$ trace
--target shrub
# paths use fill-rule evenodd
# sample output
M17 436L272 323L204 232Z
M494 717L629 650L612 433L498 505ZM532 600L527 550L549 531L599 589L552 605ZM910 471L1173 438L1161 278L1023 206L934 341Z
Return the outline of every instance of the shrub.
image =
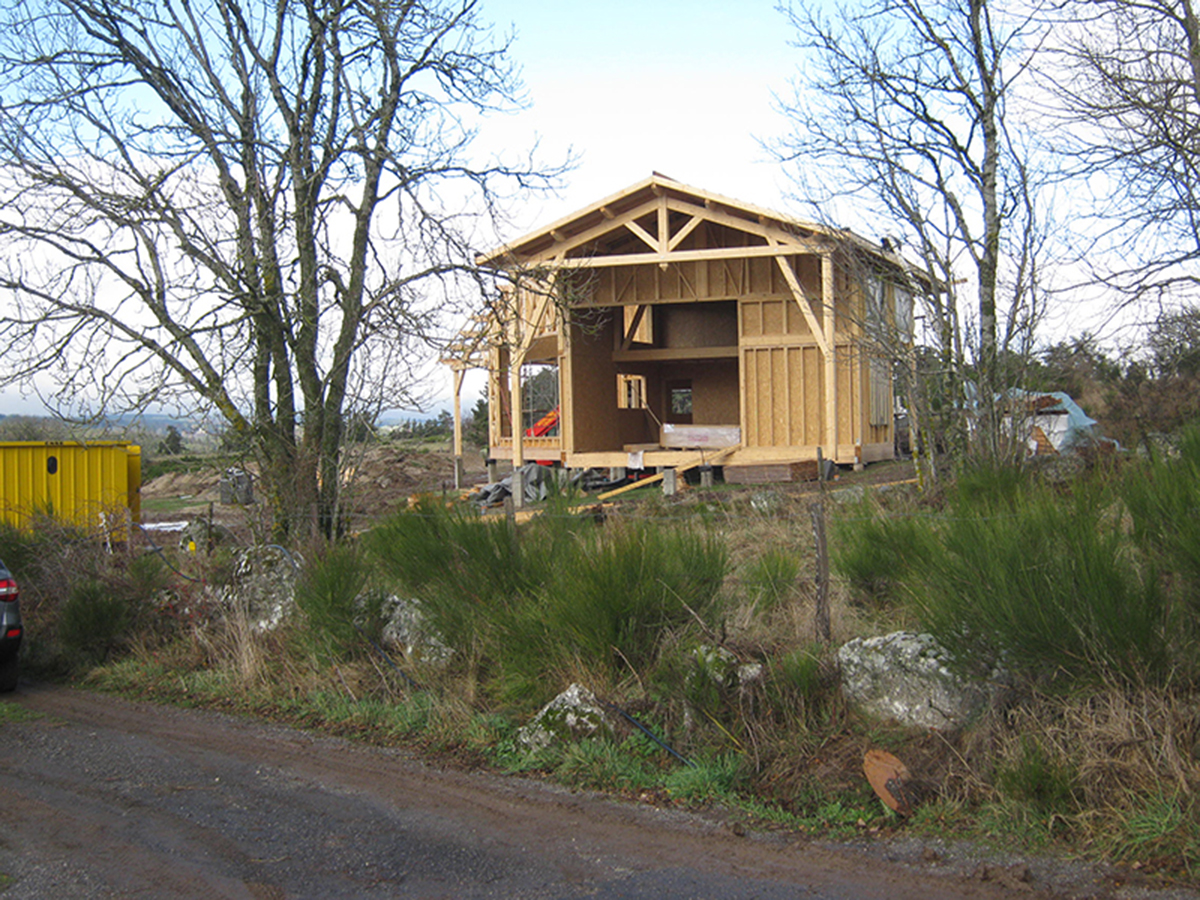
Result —
M867 501L855 508L855 516L837 519L833 529L830 550L831 561L835 571L845 579L860 598L876 603L901 599L905 585L913 575L926 567L937 551L936 535L928 519L909 516L887 516Z
M1062 673L1079 680L1162 678L1170 673L1171 612L1154 574L1130 563L1121 535L1101 519L1102 502L1095 492L1080 488L1072 497L1062 498L1045 491L1028 491L1003 515L987 507L973 512L966 506L939 524L939 551L925 560L912 595L925 626L960 659L998 661L1035 677L1054 677Z
M382 597L375 594L369 609L364 606L364 592L369 576L369 569L355 546L343 543L328 547L325 553L307 565L296 584L295 601L305 620L304 637L309 650L320 655L339 657L350 655L366 646L359 629L365 626L374 637L379 631L379 613Z
M698 618L712 619L728 563L723 545L707 534L650 524L611 525L600 529L587 518L551 512L519 528L503 520L482 520L472 512L423 506L394 518L370 535L367 542L389 582L415 596L430 624L487 685L494 696L525 705L536 705L561 689L565 677L583 673L608 679L621 667L632 666L635 672L650 663L667 630Z
M705 533L644 524L614 525L579 542L575 552L562 556L542 597L539 614L546 627L547 649L561 659L565 650L604 665L627 664L638 670L650 663L665 631L697 619L709 622L728 566L723 544Z
M89 580L76 584L61 611L58 623L58 639L75 668L85 667L103 662L123 637L132 619L132 612L127 599L117 596L108 585L98 580Z

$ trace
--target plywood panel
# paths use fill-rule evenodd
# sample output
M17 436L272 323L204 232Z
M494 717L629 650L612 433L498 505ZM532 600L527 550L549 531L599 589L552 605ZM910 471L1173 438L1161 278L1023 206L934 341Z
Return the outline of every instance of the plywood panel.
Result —
M824 391L823 381L824 375L823 355L815 348L804 348L804 378L805 390L803 403L804 429L804 444L819 445L822 440L823 427Z
M749 259L749 276L748 293L756 293L767 294L774 293L772 281L772 274L776 266L774 259L762 257Z
M656 311L658 320L656 324L659 336L658 346L670 348L701 348L727 346L732 347L738 343L736 305L733 301L698 304L694 303L675 306L659 307Z
M742 353L745 387L744 433L747 447L819 446L823 443L824 381L824 357L816 346L791 346L787 347L744 347ZM844 394L848 397L851 372L843 367L840 371L844 384ZM848 402L846 412L847 417L854 414ZM844 426L850 429L848 417Z
M741 331L742 336L762 336L762 311L761 302L748 301L740 303Z
M839 445L852 444L861 437L856 415L858 403L853 353L848 346L838 346L836 356L837 364L838 433Z
M762 335L783 335L785 326L784 321L785 313L783 299L774 301L765 301L761 302L762 314Z

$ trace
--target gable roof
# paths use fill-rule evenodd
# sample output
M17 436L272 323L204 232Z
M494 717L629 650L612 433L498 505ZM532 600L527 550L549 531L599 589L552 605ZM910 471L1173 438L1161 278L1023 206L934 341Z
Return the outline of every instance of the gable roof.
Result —
M906 261L890 247L873 243L848 230L806 221L681 183L655 171L649 177L510 242L478 256L477 263L483 267L502 268L532 261L550 263L587 243L621 230L637 229L636 219L650 214L663 197L674 212L691 213L694 218L704 218L725 226L759 235L767 243L781 240L796 247L795 253L828 250L830 243L848 245L909 273L927 284L933 283L929 276ZM646 234L641 240L648 241L656 236ZM683 238L677 234L671 241Z

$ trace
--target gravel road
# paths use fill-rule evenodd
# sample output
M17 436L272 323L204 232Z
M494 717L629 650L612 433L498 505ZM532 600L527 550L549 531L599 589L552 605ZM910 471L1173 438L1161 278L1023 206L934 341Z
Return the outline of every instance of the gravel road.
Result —
M211 898L648 898L948 900L954 898L1143 896L1139 891L1077 872L1069 888L1000 864L988 868L925 850L854 850L768 835L741 836L720 820L576 793L535 781L436 770L397 751L370 748L283 727L211 713L130 702L59 687L25 686L7 700L40 715L0 727L0 892L5 900L130 897ZM908 866L888 859L921 853L925 862Z

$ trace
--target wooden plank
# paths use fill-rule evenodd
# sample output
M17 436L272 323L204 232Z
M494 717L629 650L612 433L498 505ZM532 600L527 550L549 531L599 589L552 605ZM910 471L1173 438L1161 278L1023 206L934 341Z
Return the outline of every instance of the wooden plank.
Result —
M637 332L641 324L646 311L648 308L646 304L642 304L637 307L626 334L624 336L621 346L621 351L628 351Z
M656 253L656 259L659 252L658 241L636 222L632 220L624 223L626 228L650 247ZM598 258L608 258L606 257L595 257Z
M674 467L674 471L680 474L705 464L714 464L718 461L725 458L741 447L740 444L709 455L700 455L693 461ZM624 486L598 495L595 499L602 501L631 491L638 488L659 482L663 479L663 474L659 473Z
M689 220L674 236L670 238L667 248L668 251L674 251L683 240L697 227L704 221L701 217L693 215Z
M657 248L660 254L665 255L668 251L670 245L669 224L669 213L666 196L662 195L659 199L657 214L658 243Z
M628 222L643 217L649 212L654 211L657 200L649 200L629 210L603 222L522 261L527 266L533 266L552 259L557 255L567 253L619 228ZM494 259L498 254L494 254L488 259Z
M716 205L701 207L678 198L672 197L667 200L670 210L701 217L717 224L769 240L777 240L797 249L792 252L823 253L829 251L832 241L815 238L807 239L798 237L782 229L730 214Z

